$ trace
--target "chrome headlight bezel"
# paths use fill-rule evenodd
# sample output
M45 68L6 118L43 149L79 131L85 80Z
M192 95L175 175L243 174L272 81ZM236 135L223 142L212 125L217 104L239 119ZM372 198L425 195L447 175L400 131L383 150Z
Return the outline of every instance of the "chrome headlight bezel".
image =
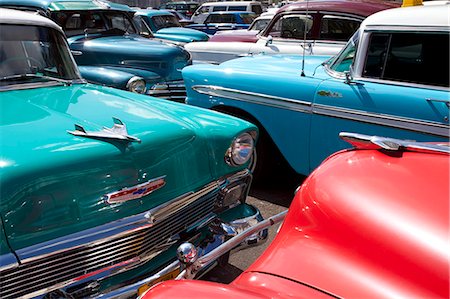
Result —
M146 83L144 79L142 77L134 76L127 82L126 88L128 91L140 94L145 94L146 90Z
M244 132L237 136L232 142L230 146L227 150L225 154L225 162L229 165L234 167L241 166L249 162L253 154L255 147L255 139L252 132Z

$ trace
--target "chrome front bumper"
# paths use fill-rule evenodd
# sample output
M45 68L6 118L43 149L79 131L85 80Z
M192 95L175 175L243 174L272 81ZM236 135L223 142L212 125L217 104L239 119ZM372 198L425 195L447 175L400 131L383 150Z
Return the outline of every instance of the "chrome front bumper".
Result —
M268 234L267 227L261 227L259 224L263 222L265 223L259 211L255 207L256 213L252 216L232 221L228 223L220 221L214 221L209 224L209 229L215 232L213 239L206 250L197 248L200 257L201 267L196 267L194 271L189 271L189 275L182 278L197 278L203 274L205 269L212 265L217 259L227 252L240 250L251 246L255 246L261 244L266 241ZM95 298L113 298L117 299L134 297L138 296L138 291L140 287L152 285L155 281L159 281L163 277L178 270L179 269L184 276L187 272L183 264L178 261L174 261L155 274L141 280L132 284L101 295ZM251 229L256 226L260 228L256 230ZM241 236L245 233L245 237Z

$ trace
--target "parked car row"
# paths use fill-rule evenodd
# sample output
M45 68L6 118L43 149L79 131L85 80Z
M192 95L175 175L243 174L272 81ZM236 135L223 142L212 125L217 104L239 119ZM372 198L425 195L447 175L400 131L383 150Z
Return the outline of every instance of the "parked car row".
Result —
M0 15L0 136L0 298L124 298L140 296L147 298L186 297L306 298L353 297L448 297L448 230L450 102L449 79L449 5L387 9L389 5L371 4L372 16L348 26L341 23L355 20L347 14L318 13L308 5L307 13L290 14L303 4L285 5L262 33L281 27L323 33L325 24L338 23L353 30L350 39L336 55L257 55L231 60L218 65L192 65L192 56L179 45L189 41L190 31L172 31L175 19L163 11L137 10L100 0L0 1ZM257 209L245 201L254 176L261 180L277 171L276 164L284 159L298 174L311 174L297 193L289 211L264 220ZM280 233L267 252L230 285L187 281L157 283L169 279L198 278L216 262L226 262L228 252L261 243L267 236L267 227L284 220ZM210 15L225 15L234 4L220 2L225 11ZM166 101L183 99L184 85L187 90L186 104ZM349 147L347 141L355 148L328 156Z

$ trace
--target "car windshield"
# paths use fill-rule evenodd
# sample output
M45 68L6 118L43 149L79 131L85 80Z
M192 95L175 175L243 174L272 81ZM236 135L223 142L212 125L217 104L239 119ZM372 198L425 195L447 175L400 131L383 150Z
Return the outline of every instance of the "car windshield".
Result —
M65 39L62 34L55 30L46 27L14 25L3 24L0 36L0 88L24 83L39 82L52 82L67 83L73 80L81 80L79 73L70 53Z
M250 27L249 30L256 30L260 31L265 28L266 28L268 24L270 21L270 19L258 19L260 20L255 20Z
M55 12L51 14L52 19L62 27L68 37L79 35L96 33L112 35L137 34L138 33L130 17L127 13L120 11L66 11L62 12Z
M327 62L328 68L336 72L342 72L349 71L354 59L359 39L359 31L357 31L350 39L347 44L339 54L338 54Z
M171 15L162 15L158 16L154 16L153 15L152 20L157 31L158 30L163 28L176 27L181 27L181 26L175 16Z

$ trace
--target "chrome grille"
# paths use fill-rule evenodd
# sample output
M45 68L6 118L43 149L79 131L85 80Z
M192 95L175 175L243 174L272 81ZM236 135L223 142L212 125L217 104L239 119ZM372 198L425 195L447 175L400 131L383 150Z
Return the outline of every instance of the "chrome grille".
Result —
M156 84L150 89L147 92L148 95L156 97L184 103L186 96L186 89L183 79L178 81L172 81L164 83L160 83Z
M50 289L54 286L72 283L78 278L86 274L135 258L142 260L156 254L158 247L164 246L169 238L177 234L212 212L218 195L218 188L203 196L152 226L123 235L103 241L96 241L79 248L75 248L60 254L55 254L22 264L14 269L9 269L1 272L0 298L15 298L23 296L30 298L30 294L41 295L45 289Z

